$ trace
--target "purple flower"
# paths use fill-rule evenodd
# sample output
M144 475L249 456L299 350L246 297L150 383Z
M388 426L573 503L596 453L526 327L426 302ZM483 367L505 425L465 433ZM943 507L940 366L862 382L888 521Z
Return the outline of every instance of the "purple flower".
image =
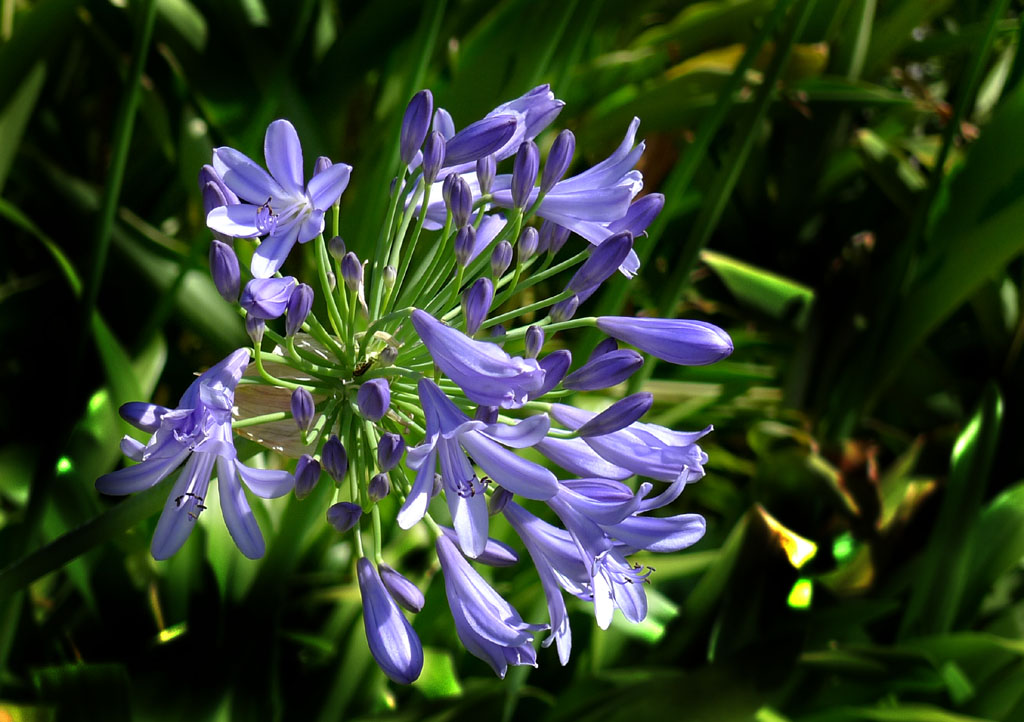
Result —
M305 283L299 283L290 296L287 304L286 331L286 336L292 337L299 331L311 311L314 297L313 289Z
M357 395L357 404L361 414L367 419L376 422L381 420L387 413L390 407L390 389L386 378L374 378L360 385Z
M281 278L257 278L248 282L243 291L239 302L241 306L251 317L267 320L278 318L285 312L291 295L297 284L295 277L288 276Z
M378 444L377 453L378 466L383 473L389 471L397 465L401 459L406 447L405 441L401 435L389 432L386 432L382 434Z
M447 140L444 167L451 168L468 163L474 163L479 158L502 151L517 132L517 117L513 114L500 114L488 116L471 124Z
M229 236L246 238L268 236L254 253L251 269L256 278L268 278L279 270L296 241L304 243L320 235L324 226L324 212L339 200L349 181L351 165L335 164L313 176L307 185L303 188L302 149L295 128L286 120L275 120L267 129L264 147L268 173L248 157L233 148L221 147L214 150L213 166L223 179L225 185L247 203L217 207L208 213L207 224L213 230Z
M580 296L581 301L586 299L596 288L613 274L632 250L632 235L627 232L621 232L608 237L595 248L587 259L576 272L567 285L567 289Z
M680 365L707 365L718 361L730 355L733 350L732 340L725 331L714 325L700 321L643 317L598 317L596 327L610 336L630 344L663 360Z
M474 557L474 561L493 567L504 567L513 566L519 562L519 556L515 549L500 541L489 537L482 553ZM449 540L465 554L459 545L457 532L452 528L445 526L440 526L441 530Z
M212 278L219 293L228 302L233 303L238 300L240 288L240 269L237 256L230 245L219 240L215 240L210 243L209 262Z
M184 463L184 467L170 493L156 528L151 547L155 559L168 559L184 544L206 504L207 491L215 464L217 469L219 498L224 520L234 541L245 556L258 559L265 551L263 539L242 488L241 481L256 495L265 498L276 498L288 493L296 482L289 472L253 469L237 460L232 438L231 419L235 388L249 360L248 350L240 348L199 376L188 388L174 410L145 403L126 404L121 411L125 419L153 435L146 445L126 436L121 447L131 459L140 463L102 476L95 482L99 492L112 495L124 495L141 491L158 483Z
M424 311L418 309L412 312L412 321L417 333L430 352L435 364L465 392L466 396L477 403L505 408L516 408L537 395L544 382L544 372L536 360L511 357L495 344L475 340L437 320Z
M537 250L539 241L539 236L536 228L528 225L521 233L517 243L518 259L520 263L524 263L532 257Z
M530 417L513 426L499 423L490 424L470 419L457 408L432 380L420 379L419 395L426 419L426 437L423 443L409 450L406 464L417 472L413 486L398 515L399 525L406 530L422 518L429 502L436 468L440 465L443 488L460 546L469 557L477 557L484 551L488 532L488 516L483 484L473 470L466 453L497 483L526 498L545 499L557 492L557 481L550 471L517 455L504 447L527 448L546 436L550 420L543 414Z
M563 383L564 388L580 391L587 391L608 388L616 385L628 379L631 375L642 367L644 362L643 356L635 351L628 349L623 349L600 354L592 358L584 365L564 378Z
M422 164L423 170L423 178L426 183L433 183L442 165L446 151L446 141L442 134L437 131L432 131L428 137L424 147Z
M321 452L321 461L323 468L331 477L335 482L340 484L345 477L348 467L348 460L346 451L342 443L336 434L332 434L330 438L326 441Z
M430 90L421 90L413 96L408 105L404 116L400 136L400 156L403 164L410 164L422 145L429 126L433 109L433 99Z
M290 403L292 415L300 431L308 431L312 425L315 413L315 402L310 392L305 387L299 387L292 392L290 399Z
M466 333L471 336L476 334L479 330L489 311L494 295L494 287L492 281L485 277L481 277L463 294L462 307L466 320Z
M321 473L321 464L308 454L303 454L296 463L295 480L295 495L297 499L303 499L309 496L315 488L319 480Z
M504 678L509 664L536 666L536 655L532 645L532 632L546 629L546 625L526 624L517 611L488 584L469 564L451 541L442 535L435 543L444 578L446 593L458 636L468 651L489 664L499 677Z
M578 435L584 438L596 437L606 435L622 429L639 420L651 407L653 403L653 395L648 392L638 392L617 401L607 408L576 428Z
M454 242L454 251L457 262L464 269L475 256L474 252L476 245L476 229L471 225L464 225L458 229Z
M503 240L495 246L491 256L490 263L492 276L497 279L508 269L512 261L513 251L510 243Z
M539 151L536 145L531 139L521 144L515 158L510 189L513 207L517 209L525 208L530 195L534 188L539 170Z
M368 496L372 502L377 502L385 498L390 494L391 486L390 477L385 473L380 473L373 476L370 481L367 488Z
M357 571L360 593L363 604L364 629L370 650L378 665L391 680L401 684L410 684L418 678L422 670L424 658L420 640L388 591L377 570L365 556L357 561Z
M712 430L711 425L699 432L677 432L655 424L636 422L626 428L601 436L587 437L585 441L599 456L614 465L631 471L640 476L671 482L682 474L686 475L686 481L694 481L704 476L703 465L707 460L707 456L695 442ZM568 428L576 429L594 417L595 413L556 403L551 406L551 415ZM544 453L543 443L538 448Z
M354 527L359 521L362 515L362 509L358 504L351 502L338 502L329 507L326 515L328 523L339 533L345 533Z
M597 477L620 480L626 479L633 475L632 471L616 465L602 457L582 439L559 439L550 437L542 440L534 447L547 458L564 469L583 477Z
M404 576L385 563L379 564L380 577L385 587L399 605L410 612L417 613L422 610L425 603L424 595L417 586Z
M570 164L575 150L575 137L570 130L564 129L559 133L551 147L544 169L540 185L540 193L547 193L556 183L562 179Z
M539 365L545 371L544 382L537 394L538 397L542 396L556 387L563 378L570 367L572 358L571 353L568 349L560 349L547 354L544 358L539 361Z
M543 347L545 339L545 333L542 326L531 325L527 330L525 336L525 353L528 358L535 358Z

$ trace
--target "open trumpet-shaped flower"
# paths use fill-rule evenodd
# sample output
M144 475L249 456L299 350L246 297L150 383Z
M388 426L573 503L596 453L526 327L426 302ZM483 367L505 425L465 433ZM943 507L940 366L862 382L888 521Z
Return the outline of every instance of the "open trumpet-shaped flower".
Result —
M488 663L499 677L504 678L509 664L536 666L536 653L532 646L532 632L547 629L546 625L529 624L524 622L518 612L487 583L470 565L451 541L442 535L436 540L436 549L444 577L446 594L459 638L469 652Z
M461 549L470 557L477 557L484 551L488 534L488 514L483 482L475 474L466 452L496 482L512 492L528 498L545 499L555 494L558 488L554 475L547 469L524 459L503 447L523 448L531 446L544 437L549 427L548 417L542 414L527 418L514 426L498 423L490 424L470 419L457 408L433 381L423 378L417 387L426 418L426 436L424 443L409 450L406 463L417 472L415 482L398 516L399 525L408 529L423 517L431 497L435 469L440 465L443 488Z
M267 129L264 146L266 163L269 173L241 152L229 147L221 147L214 150L213 166L227 187L246 203L216 207L207 215L207 224L213 230L228 236L247 238L267 236L254 253L251 269L256 278L268 278L279 270L296 241L303 243L314 238L323 231L325 211L338 201L350 181L351 165L334 164L315 174L304 187L303 180L302 148L294 127L286 120L275 120Z
M248 558L260 558L264 552L264 541L242 488L241 481L256 495L265 498L276 498L289 492L294 485L294 478L289 472L254 469L238 461L232 439L231 416L235 388L249 360L248 350L239 349L198 377L188 388L174 410L146 403L130 403L122 407L121 416L142 430L154 433L146 445L126 436L122 442L122 450L139 464L101 476L96 483L98 491L112 495L124 495L144 490L160 482L184 462L184 466L165 504L152 541L153 557L166 560L184 544L203 510L213 469L217 469L220 506L226 525L237 546Z

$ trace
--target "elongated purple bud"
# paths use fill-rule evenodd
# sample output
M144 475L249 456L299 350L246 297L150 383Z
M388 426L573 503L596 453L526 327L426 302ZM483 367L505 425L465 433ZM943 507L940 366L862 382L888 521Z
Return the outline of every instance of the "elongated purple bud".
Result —
M635 237L642 235L664 207L665 199L663 195L658 193L650 193L632 203L629 207L625 216L609 225L609 229L613 232L628 231Z
M321 473L321 464L308 454L303 454L296 463L294 492L296 497L301 500L309 496L315 488L319 480Z
M600 245L596 246L589 257L581 266L569 282L566 288L576 293L580 293L595 288L616 272L632 248L632 235L628 232L623 232L611 236L604 240Z
M327 521L334 529L340 533L346 532L353 528L359 521L362 514L362 508L357 504L350 502L340 502L332 505L327 512Z
M556 387L561 381L570 367L572 358L571 352L565 349L560 349L550 353L538 362L540 367L545 371L544 381L534 398L539 398Z
M423 162L422 164L425 183L430 184L434 182L442 166L445 154L446 143L442 134L435 130L430 133L424 146L423 153Z
M315 413L315 405L311 393L303 387L299 387L292 392L290 405L293 417L300 431L308 431L312 424Z
M243 291L239 302L241 306L250 316L267 320L278 318L284 313L289 299L297 283L296 278L290 277L254 279L247 283Z
M431 115L433 111L433 99L430 91L425 89L415 94L410 101L404 114L400 137L400 156L403 163L407 165L411 162L422 145L431 121Z
M565 244L570 233L569 229L549 221L545 220L541 225L539 233L539 239L538 252L547 252L555 256Z
M433 115L432 130L439 132L446 141L451 139L455 134L455 129L453 120L448 111L443 108L437 108Z
M566 388L578 391L588 391L608 388L624 381L643 366L644 360L642 355L630 349L625 349L609 352L589 361L582 367L565 377L562 384Z
M467 182L461 176L457 176L451 181L448 202L448 207L452 214L454 226L458 228L468 224L471 216L473 200L471 190Z
M256 346L260 345L264 335L266 324L264 320L250 315L245 318L245 326L246 332L252 341Z
M488 538L483 552L472 560L473 561L496 567L514 566L519 560L518 553L511 547L493 538ZM458 538L455 530L445 526L440 527L446 538L452 542L459 550Z
M331 159L325 156L319 156L315 162L314 167L314 176L315 176L327 170L333 166Z
M459 228L457 232L454 244L454 249L457 263L464 268L468 265L472 257L472 253L476 243L476 229L471 225L467 224Z
M342 259L341 266L342 278L350 291L358 291L359 287L363 284L363 267L358 258L353 252L347 252Z
M490 193L496 171L496 160L494 155L487 155L477 160L476 165L476 170L480 193L483 195Z
M232 304L239 299L240 285L240 269L237 256L231 246L219 240L213 240L210 247L209 260L211 275L218 291L223 298Z
M536 229L531 226L527 226L521 233L517 243L518 255L518 259L519 263L524 263L532 257L537 250L539 241L539 235Z
M474 161L499 150L510 140L516 131L517 121L514 115L503 114L484 118L471 124L448 139L444 164L446 167Z
M321 451L321 463L323 468L334 481L339 484L343 481L347 473L348 467L348 462L346 450L337 435L332 435L324 445Z
M577 429L577 434L582 437L602 436L622 429L639 420L651 407L653 403L653 394L645 392L640 392L626 397L616 402L603 411L592 418Z
M578 295L574 295L569 298L554 304L550 310L549 315L553 322L561 322L572 319L579 307L580 301Z
M198 180L199 189L203 193L204 211L208 214L213 208L222 206L239 204L239 200L236 194L227 187L219 173L211 165L207 164L200 169ZM208 198L206 194L211 183L214 187L212 195ZM217 205L208 205L208 200L217 203Z
M525 335L525 353L528 358L536 358L540 351L543 347L545 339L545 335L543 327L534 325L528 328Z
M445 203L446 207L450 205L451 192L453 183L459 176L455 173L448 173L442 182L442 197Z
M287 306L286 329L286 336L291 337L300 330L302 325L306 320L311 310L314 297L313 289L308 284L300 283L291 294Z
M379 565L380 576L384 586L398 604L405 609L414 613L421 611L425 603L424 595L419 588L404 576L385 563Z
M357 561L357 573L363 612L365 634L370 652L381 669L389 679L400 684L411 684L420 676L424 659L422 645L416 633L400 610L379 573L367 558L363 557ZM382 573L385 565L381 565Z
M491 517L502 512L509 501L513 499L513 494L503 487L499 487L492 495L488 504L488 513Z
M501 241L494 249L491 256L491 269L493 278L498 279L508 269L511 264L513 252L511 244L506 241Z
M521 144L517 152L514 162L510 189L514 209L520 209L525 208L529 201L530 195L534 188L539 170L539 152L535 143L530 140Z
M365 382L361 385L357 393L357 404L361 414L367 419L374 422L380 421L388 412L390 405L390 389L386 379L382 378L376 378Z
M338 261L342 261L347 252L346 245L342 238L339 236L333 236L327 244L328 251L333 258Z
M540 193L547 193L559 181L563 178L571 163L575 149L575 137L570 130L564 129L556 138L552 146L545 164L540 184Z
M613 338L606 338L598 343L593 350L588 359L588 362L592 361L605 354L618 350L618 342Z
M391 488L391 483L388 474L384 473L379 473L372 477L368 485L368 495L372 502L377 502L383 499L389 495Z
M733 350L732 340L724 330L709 323L691 320L642 317L598 317L596 326L606 334L649 353L658 358L675 364L696 366L710 364L729 356Z
M480 328L488 313L494 296L494 287L492 281L485 277L480 277L462 296L462 309L466 319L466 335L474 336Z
M387 472L394 468L400 461L406 447L404 439L401 435L391 432L387 432L382 435L378 444L377 453L377 460L379 469L383 472Z

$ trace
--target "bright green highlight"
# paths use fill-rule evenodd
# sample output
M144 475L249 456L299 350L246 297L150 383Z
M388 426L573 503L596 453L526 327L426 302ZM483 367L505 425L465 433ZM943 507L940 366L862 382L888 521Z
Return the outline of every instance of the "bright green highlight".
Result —
M787 599L787 605L794 609L808 609L811 605L813 594L813 588L812 581L807 578L799 578L792 588Z

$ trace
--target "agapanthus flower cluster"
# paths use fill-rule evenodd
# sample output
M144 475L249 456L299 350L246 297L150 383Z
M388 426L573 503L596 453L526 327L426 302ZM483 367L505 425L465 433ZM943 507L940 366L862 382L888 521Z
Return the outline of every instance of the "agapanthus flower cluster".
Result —
M620 392L648 354L675 364L713 364L733 351L727 333L705 322L641 317L577 317L577 311L602 284L617 273L631 278L640 266L632 244L662 209L663 197L654 193L638 197L644 181L636 166L644 151L635 119L610 157L568 178L576 142L569 130L547 136L550 149L542 163L537 143L564 105L543 85L460 128L424 89L408 103L399 140L399 162L379 236L346 244L337 234L342 196L353 168L321 157L307 181L299 135L288 120L275 120L265 132L265 167L233 148L218 147L199 178L212 240L210 270L220 295L237 306L254 345L238 350L195 379L174 410L137 402L121 408L123 417L153 436L146 445L126 436L121 448L137 464L106 475L96 483L104 494L127 494L154 485L180 468L151 544L154 557L164 560L182 547L206 507L210 480L216 473L219 505L231 536L246 557L261 557L265 546L244 490L267 499L293 491L299 503L324 503L325 523L353 542L368 646L383 672L397 683L411 683L421 672L424 650L409 617L424 607L424 594L386 553L389 538L422 523L432 532L454 627L464 647L504 677L509 665L536 665L538 633L566 664L572 644L565 594L591 604L598 626L608 628L616 609L631 623L645 619L651 569L629 560L638 551L675 552L700 540L706 525L700 514L660 515L689 484L702 478L707 457L697 442L712 429L682 433L642 420L655 401L649 392ZM504 566L519 562L519 554L490 533L498 515L515 531L534 566L547 601L548 620L530 623L488 583L473 564ZM296 459L293 471L259 470L239 462L233 441L237 432ZM581 364L557 344L559 331L590 326L607 335ZM311 243L317 275L306 282L282 273L297 245ZM537 301L534 287L545 281L563 290ZM573 235L584 239L574 254L561 253ZM605 405L580 401L594 391ZM236 252L251 256L247 272Z

